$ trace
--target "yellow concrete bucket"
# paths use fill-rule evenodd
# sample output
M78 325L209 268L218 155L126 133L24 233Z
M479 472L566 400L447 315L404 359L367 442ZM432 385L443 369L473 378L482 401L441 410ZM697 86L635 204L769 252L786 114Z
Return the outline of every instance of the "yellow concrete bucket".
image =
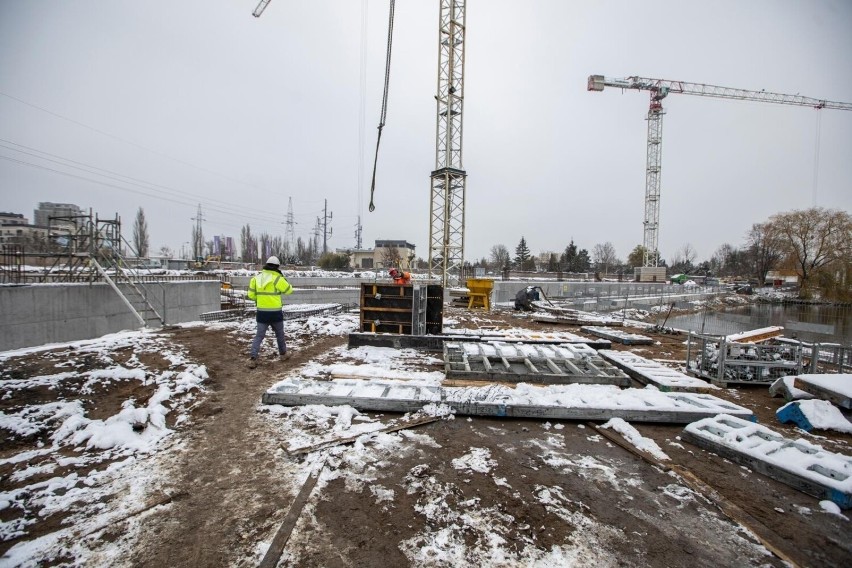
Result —
M469 291L468 296L469 300L468 305L468 309L480 308L489 311L490 309L490 297L493 286L493 280L489 279L467 279L467 287Z

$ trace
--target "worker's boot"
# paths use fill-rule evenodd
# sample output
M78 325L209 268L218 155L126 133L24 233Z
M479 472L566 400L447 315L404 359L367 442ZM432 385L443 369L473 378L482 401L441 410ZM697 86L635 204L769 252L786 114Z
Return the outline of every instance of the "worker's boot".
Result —
M284 352L279 355L279 360L282 361L286 361L291 358L292 354L292 352L288 350L289 351Z
M248 363L248 367L249 369L253 369L257 367L257 358L255 357L251 357Z

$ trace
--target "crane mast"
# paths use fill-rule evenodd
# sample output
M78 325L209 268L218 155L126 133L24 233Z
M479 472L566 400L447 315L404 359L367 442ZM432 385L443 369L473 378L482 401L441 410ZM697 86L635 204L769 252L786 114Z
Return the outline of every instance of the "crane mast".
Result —
M589 76L587 90L592 91L603 91L605 87L650 91L650 105L647 119L648 123L644 231L643 246L645 250L643 262L644 267L656 267L659 262L658 238L660 199L660 187L663 107L662 100L669 94L676 93L718 98L743 100L810 107L818 109L852 110L852 103L837 102L796 95L722 87L713 85L656 79L633 76L625 78L610 78L599 75Z
M447 286L451 274L460 274L463 265L464 249L466 175L462 158L464 84L465 0L440 0L438 81L436 99L437 105L435 169L431 173L430 227L429 244L429 276L440 276L443 287Z

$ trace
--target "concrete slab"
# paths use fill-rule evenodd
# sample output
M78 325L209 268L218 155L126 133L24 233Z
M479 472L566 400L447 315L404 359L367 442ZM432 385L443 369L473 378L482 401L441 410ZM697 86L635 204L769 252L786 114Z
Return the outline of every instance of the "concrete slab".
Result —
M638 334L631 333L618 329L610 329L605 327L593 326L584 326L580 330L595 336L607 339L626 345L648 345L653 344L654 340L652 338Z
M794 386L813 395L818 398L829 401L845 409L852 409L852 374L802 374L795 376L794 382Z
M737 417L722 415L700 420L687 426L683 432L682 438L688 442L716 453L722 457L728 459L820 499L829 499L842 508L852 508L852 457L827 451L820 446L801 440L790 440L766 427L752 423Z
M367 380L314 381L293 379L279 383L262 395L262 403L295 406L310 404L349 405L361 411L412 413L430 404L445 405L459 415L472 415L550 419L606 421L615 417L634 422L685 423L720 414L736 415L746 419L754 418L750 410L708 394L686 393L665 393L651 389L626 389L605 385L557 385L542 387L520 384L513 388L501 385L491 385L480 387L447 387Z
M625 372L631 377L643 384L651 384L657 386L662 392L708 392L717 388L700 379L692 377L656 362L626 351L601 350L597 352L606 360Z

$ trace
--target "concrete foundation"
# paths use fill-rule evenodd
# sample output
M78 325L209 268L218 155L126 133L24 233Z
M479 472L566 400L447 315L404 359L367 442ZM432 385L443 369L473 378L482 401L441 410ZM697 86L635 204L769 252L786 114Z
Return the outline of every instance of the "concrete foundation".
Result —
M632 307L647 309L659 305L661 296L663 305L673 302L686 302L718 293L718 288L685 288L679 285L668 285L660 283L616 282L587 282L519 281L495 281L492 293L492 303L513 302L518 291L527 286L540 286L549 300L569 301L579 310L608 310Z
M138 321L114 290L104 283L64 283L60 284L36 284L20 286L0 286L0 351L52 343L95 338L107 334L140 327ZM154 304L159 311L165 298L165 309L161 314L169 324L200 320L200 313L220 309L220 285L218 281L162 282L163 288L148 285L159 295Z

